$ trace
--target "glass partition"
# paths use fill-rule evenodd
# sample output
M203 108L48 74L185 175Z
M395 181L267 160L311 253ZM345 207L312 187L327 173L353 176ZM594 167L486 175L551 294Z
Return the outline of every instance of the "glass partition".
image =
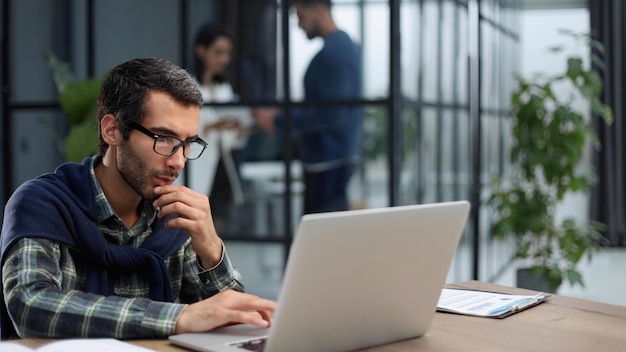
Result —
M308 40L299 26L294 11L273 0L144 0L132 1L87 0L53 1L42 4L34 0L5 0L10 4L9 29L11 48L2 63L10 62L10 77L4 77L12 88L3 123L17 133L10 150L3 150L12 168L2 176L15 181L4 188L5 199L17 183L49 169L59 159L39 119L50 122L60 134L67 129L55 103L56 91L42 56L46 50L53 50L69 61L78 78L103 74L119 61L138 56L162 56L190 69L193 56L193 35L202 23L220 20L235 36L235 48L228 76L240 100L212 105L243 108L276 107L289 111L302 106L358 106L365 112L362 125L353 127L363 131L362 161L349 184L349 201L351 209L372 208L465 199L472 200L473 210L449 279L457 281L475 278L490 280L507 261L512 253L490 237L490 213L486 203L491 175L507 171L508 110L513 74L519 66L518 3L502 0L477 1L473 0L334 0L332 10L338 26L346 31L358 45L362 55L363 83L362 98L345 101L305 102L302 81L307 65L323 44L321 39ZM303 192L302 171L297 148L297 134L289 128L272 134L252 128L245 148L235 158L244 195L243 201L234 205L218 202L212 205L216 211L227 209L233 216L215 221L223 238L242 250L233 255L256 257L252 263L280 276L282 272L271 269L286 258L292 235L302 213ZM390 140L390 126L399 126L398 142ZM399 197L392 196L391 181L397 177ZM26 156L39 170L19 163ZM393 54L399 55L400 67L392 67ZM392 41L392 32L401 34L398 42ZM390 79L392 71L400 72L398 80ZM473 256L477 247L480 258ZM43 11L29 11L36 6Z

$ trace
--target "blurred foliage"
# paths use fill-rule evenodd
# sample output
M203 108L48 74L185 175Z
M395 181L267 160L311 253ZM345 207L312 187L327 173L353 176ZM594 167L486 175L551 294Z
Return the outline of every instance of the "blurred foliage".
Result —
M368 160L374 160L385 155L387 150L388 122L387 106L370 106L365 109L363 125L363 141L362 145L364 154ZM402 110L401 119L402 157L413 154L415 148L419 122L419 115L417 109L405 109Z
M568 193L586 191L597 181L593 167L582 163L587 143L591 142L596 149L600 147L598 139L591 125L591 121L583 116L584 112L576 111L572 103L581 98L589 103L592 112L603 119L607 124L612 124L612 110L601 102L602 80L594 69L584 67L582 57L570 54L567 58L567 68L562 74L552 77L529 80L517 76L517 89L512 95L512 146L510 152L510 161L515 169L511 177L494 179L490 202L494 207L496 218L492 233L499 238L513 236L516 241L516 258L532 260L531 272L544 278L554 293L566 278L572 285L584 285L582 276L576 266L583 257L591 258L593 252L598 249L602 239L603 225L595 222L580 224L568 217L558 224L555 218L555 209ZM567 32L578 40L582 40L594 48L592 62L601 64L602 46L592 39L590 35ZM562 97L554 92L567 86L572 87L573 95ZM555 53L561 49L551 48Z
M46 53L44 57L52 74L53 79L59 93L59 104L67 116L69 131L67 135L59 141L60 151L67 161L80 161L85 157L95 154L98 147L97 124L97 99L104 78L91 78L81 81L74 81L68 64L59 60L54 54Z

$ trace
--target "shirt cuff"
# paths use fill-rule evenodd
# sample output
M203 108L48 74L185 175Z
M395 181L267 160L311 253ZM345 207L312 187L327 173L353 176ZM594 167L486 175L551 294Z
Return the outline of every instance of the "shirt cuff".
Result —
M222 241L222 256L220 260L216 265L209 269L203 269L198 258L198 263L199 271L198 276L205 289L213 293L229 289L243 290L243 286L238 272L234 269L226 252L226 248Z
M218 267L223 263L225 257L225 253L226 251L225 246L222 240L220 238L221 247L222 249L220 261L215 265L212 268L206 269L202 266L201 261L199 257L195 257L197 258L197 263L199 271L199 275L205 272L213 270Z
M154 338L165 338L174 334L176 323L179 317L187 306L186 304L173 303L156 301L153 301L149 303L142 321L142 330L145 332L141 335L144 336L146 331L152 331Z

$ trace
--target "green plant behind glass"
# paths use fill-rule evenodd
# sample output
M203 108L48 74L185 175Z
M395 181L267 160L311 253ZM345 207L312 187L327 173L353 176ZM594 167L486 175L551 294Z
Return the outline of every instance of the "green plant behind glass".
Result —
M516 258L532 260L531 271L545 279L552 290L556 291L566 278L572 285L579 284L584 287L583 279L576 266L586 254L590 259L593 252L597 250L602 239L603 225L596 222L578 224L574 219L568 218L559 223L555 221L555 208L567 193L586 191L597 181L593 167L581 165L587 142L591 141L594 147L599 148L599 141L589 121L571 106L576 99L583 99L589 103L594 114L602 117L606 124L612 124L612 110L601 102L602 80L594 70L584 67L581 57L573 55L567 58L567 67L564 73L544 80L528 80L517 76L517 89L512 95L512 146L510 152L510 161L516 172L507 179L495 178L490 202L494 207L496 218L492 233L500 239L512 234L516 240ZM570 85L577 94L563 98L555 94L555 86L561 86ZM602 47L588 36L565 33L587 41L602 54ZM597 56L591 59L597 63L601 62Z
M67 136L59 142L61 151L67 161L80 161L85 157L90 156L96 153L98 146L96 110L98 94L104 78L91 78L81 81L74 81L67 63L60 61L54 54L46 53L45 59L52 73L59 95L59 104L67 116L69 128Z

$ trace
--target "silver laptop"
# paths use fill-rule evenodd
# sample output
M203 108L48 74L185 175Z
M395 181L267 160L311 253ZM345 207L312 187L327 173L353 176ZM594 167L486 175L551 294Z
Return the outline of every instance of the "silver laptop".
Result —
M302 218L293 241L271 329L263 329L247 325L238 325L217 329L211 332L175 335L170 337L171 342L198 351L232 352L253 351L349 351L420 336L427 332L435 312L437 303L466 221L470 206L466 201L453 202L306 215Z

